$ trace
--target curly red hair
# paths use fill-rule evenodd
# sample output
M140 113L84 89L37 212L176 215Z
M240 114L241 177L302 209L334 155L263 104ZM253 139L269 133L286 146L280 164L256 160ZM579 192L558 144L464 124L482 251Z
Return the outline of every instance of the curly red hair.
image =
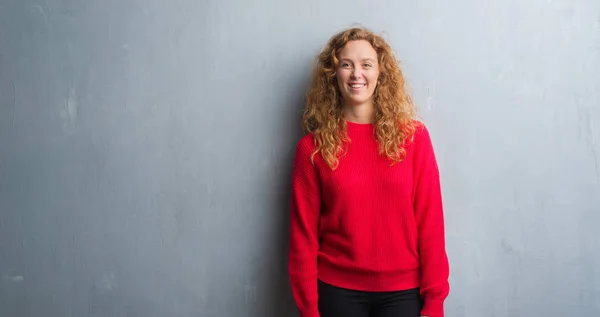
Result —
M337 168L340 156L346 152L346 143L350 141L347 137L347 126L342 114L342 104L340 92L336 82L336 71L339 63L338 54L349 41L362 40L368 41L377 52L380 72L377 85L374 92L374 117L375 135L379 145L380 154L387 156L394 164L400 162L405 158L406 152L403 146L408 139L412 138L416 129L415 108L405 86L405 79L390 46L383 38L364 28L350 28L335 35L330 39L325 48L318 56L316 65L313 72L311 85L306 95L306 103L302 119L303 127L306 133L313 133L316 149L313 156L319 152L328 165L333 169Z

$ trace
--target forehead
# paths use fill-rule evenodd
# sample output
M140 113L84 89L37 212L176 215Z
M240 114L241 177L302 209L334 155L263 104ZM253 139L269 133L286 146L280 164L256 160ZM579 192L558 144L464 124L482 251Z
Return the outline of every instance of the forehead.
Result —
M358 60L367 59L377 59L377 53L370 43L364 40L358 40L354 41L349 41L339 53L339 59L354 59Z

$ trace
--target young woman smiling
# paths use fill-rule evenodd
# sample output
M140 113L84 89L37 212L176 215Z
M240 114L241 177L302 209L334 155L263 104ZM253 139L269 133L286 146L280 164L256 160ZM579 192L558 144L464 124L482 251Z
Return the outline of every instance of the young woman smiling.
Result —
M439 172L430 136L424 124L415 119L415 108L405 88L404 78L390 47L381 37L366 29L352 28L334 35L317 59L303 117L303 124L307 133L297 144L292 180L291 223L288 264L291 286L301 317L444 317L443 303L449 292L449 268L445 245L444 221Z

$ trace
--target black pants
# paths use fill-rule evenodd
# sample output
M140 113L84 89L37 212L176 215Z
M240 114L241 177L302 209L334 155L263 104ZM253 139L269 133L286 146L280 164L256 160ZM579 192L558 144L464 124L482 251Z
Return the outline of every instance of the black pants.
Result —
M414 289L390 292L367 292L344 289L327 284L318 280L318 308L321 317L419 317L423 303L419 293L419 288Z

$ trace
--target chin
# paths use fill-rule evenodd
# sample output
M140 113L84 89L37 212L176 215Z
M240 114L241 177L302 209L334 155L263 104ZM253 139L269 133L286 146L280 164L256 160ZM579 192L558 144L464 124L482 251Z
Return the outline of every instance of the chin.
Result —
M352 98L352 97L347 99L348 104L352 105L353 106L360 106L366 104L369 100L369 98Z

